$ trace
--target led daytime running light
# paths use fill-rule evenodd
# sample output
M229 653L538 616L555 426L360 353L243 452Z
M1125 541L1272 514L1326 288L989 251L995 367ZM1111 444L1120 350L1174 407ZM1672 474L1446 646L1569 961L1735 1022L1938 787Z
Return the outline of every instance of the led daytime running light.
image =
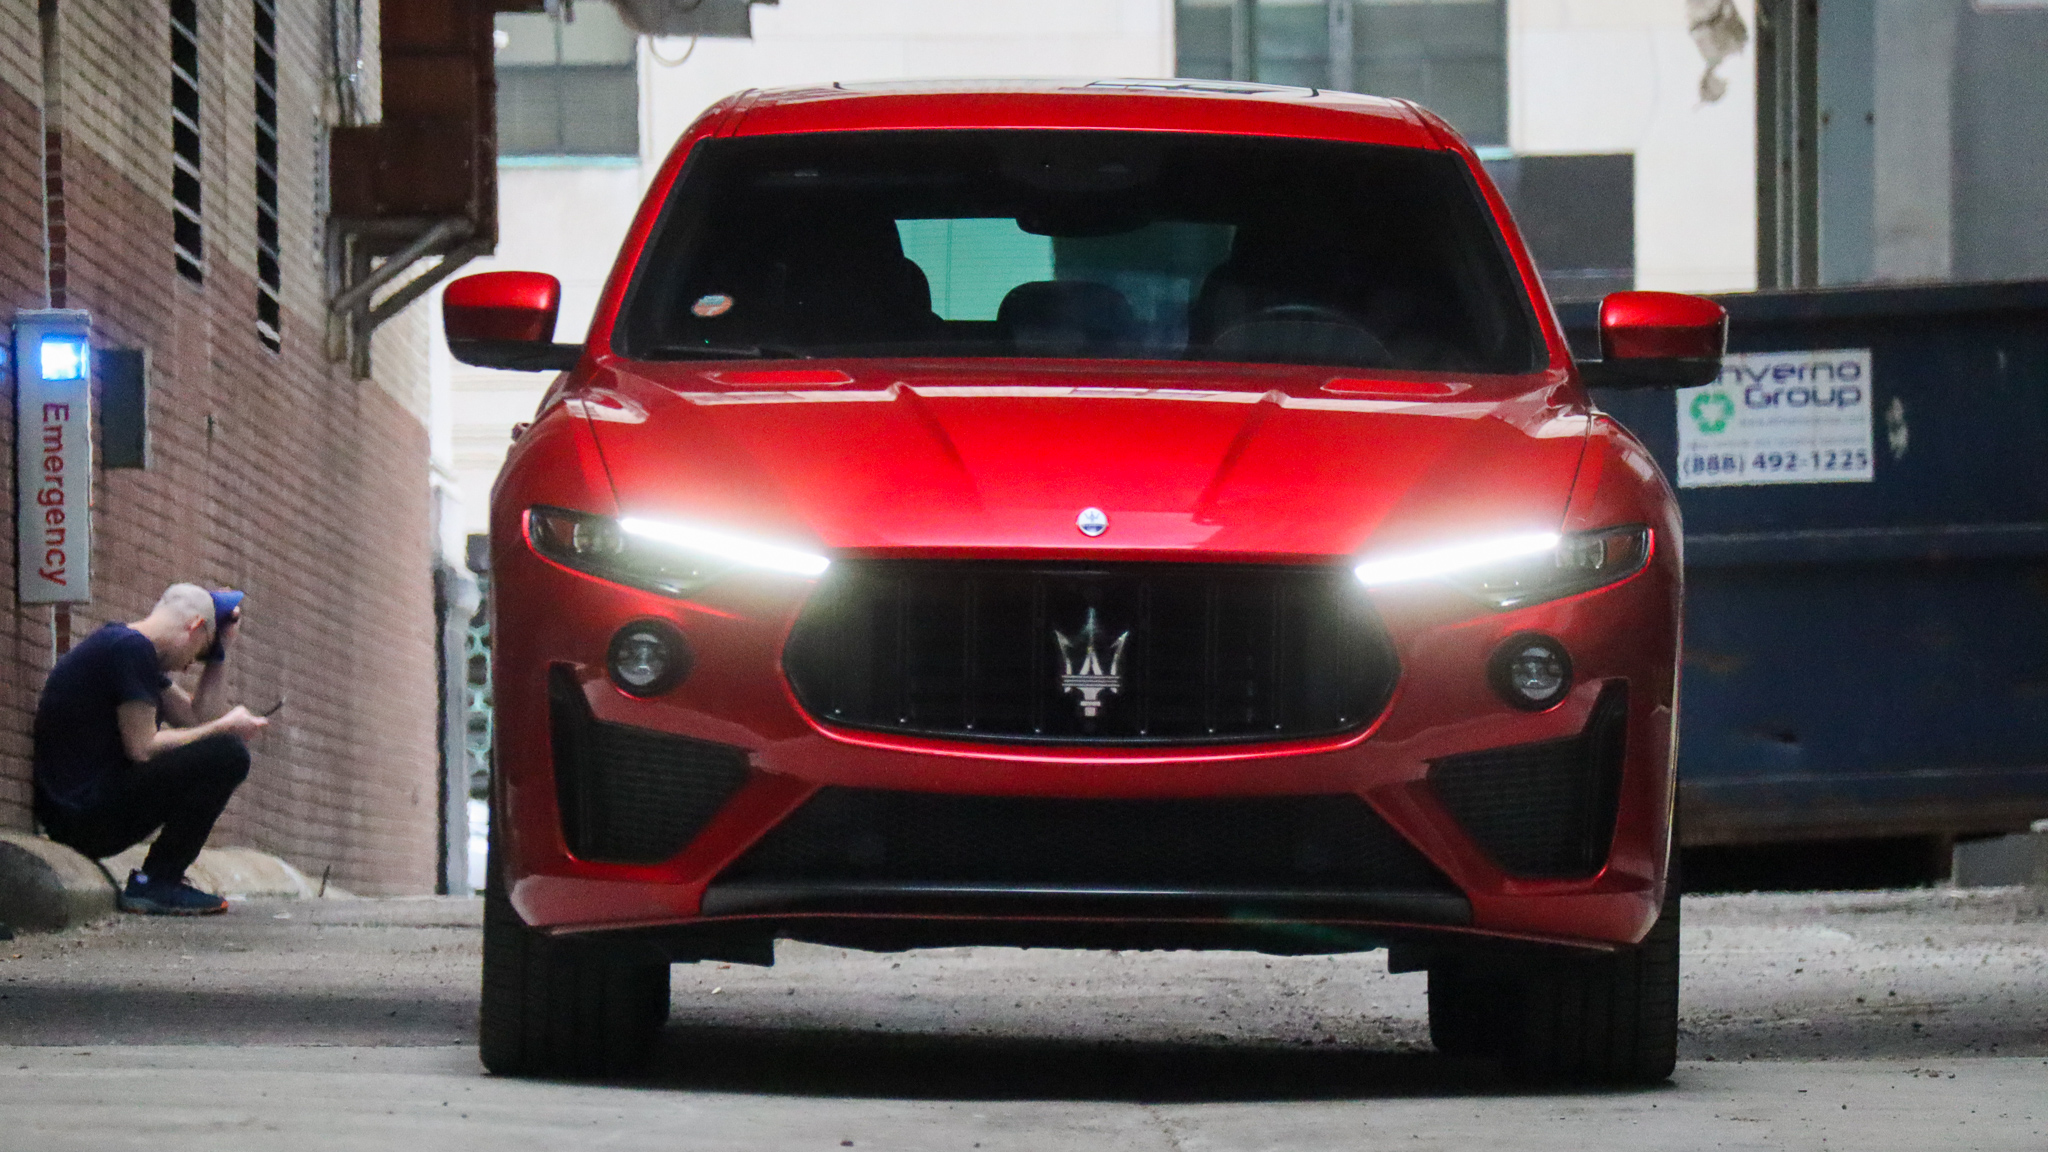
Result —
M628 534L659 543L760 568L810 577L821 575L829 566L829 559L819 555L693 526L628 517L619 521L620 528Z
M1442 576L1484 567L1492 564L1555 551L1563 538L1556 532L1543 532L1506 536L1359 563L1354 569L1355 575L1366 587L1376 587Z

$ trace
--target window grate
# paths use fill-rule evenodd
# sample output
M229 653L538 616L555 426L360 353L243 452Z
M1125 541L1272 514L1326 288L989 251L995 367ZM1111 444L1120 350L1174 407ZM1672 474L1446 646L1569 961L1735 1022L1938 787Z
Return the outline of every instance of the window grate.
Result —
M639 101L636 37L611 5L594 4L579 8L573 25L548 14L504 13L495 16L498 144L501 156L638 156Z
M255 182L257 201L257 333L263 344L273 352L281 350L281 255L278 216L278 114L275 0L252 0L254 20L253 66L255 95Z
M1443 116L1474 144L1506 144L1507 26L1505 0L1175 0L1177 72L1178 76L1330 88L1414 99Z
M170 0L171 100L172 131L173 250L178 273L194 283L204 283L204 245L201 158L199 66L197 0Z

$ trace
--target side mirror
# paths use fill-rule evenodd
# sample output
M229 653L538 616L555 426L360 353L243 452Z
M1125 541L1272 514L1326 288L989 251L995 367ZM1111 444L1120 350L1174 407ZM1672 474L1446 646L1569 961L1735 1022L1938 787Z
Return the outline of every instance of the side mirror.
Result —
M1719 376L1726 342L1728 318L1724 308L1701 297L1669 292L1633 291L1610 294L1603 300L1598 321L1602 360L1579 364L1582 381L1589 387L1628 388L1680 388L1709 384Z
M574 366L582 351L581 345L552 343L560 301L560 283L554 276L536 272L508 271L477 274L457 279L448 286L443 297L444 330L452 354L462 362L478 366L522 370L563 370Z

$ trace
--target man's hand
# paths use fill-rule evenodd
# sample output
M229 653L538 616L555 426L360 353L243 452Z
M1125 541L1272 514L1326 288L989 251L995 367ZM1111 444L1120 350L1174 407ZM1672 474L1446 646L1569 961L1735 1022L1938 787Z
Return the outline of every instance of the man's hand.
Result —
M220 629L214 643L202 655L202 660L209 666L217 665L225 661L228 650L238 633L242 610L237 606L225 627Z
M223 732L239 736L246 740L267 727L269 722L266 718L256 715L241 705L237 705L209 725L216 733Z

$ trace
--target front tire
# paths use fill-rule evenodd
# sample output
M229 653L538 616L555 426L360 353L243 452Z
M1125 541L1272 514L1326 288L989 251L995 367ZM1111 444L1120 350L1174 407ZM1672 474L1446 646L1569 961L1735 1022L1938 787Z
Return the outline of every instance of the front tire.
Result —
M1439 1053L1449 1057L1485 1057L1499 1054L1503 1018L1514 1010L1515 997L1513 987L1478 978L1457 965L1433 966L1428 973L1427 1002L1430 1039Z
M492 1074L591 1077L624 1075L644 1068L669 1008L669 967L665 960L628 952L600 942L554 938L525 924L511 905L500 877L495 842L485 894L479 1046L481 1062Z
M1544 969L1522 982L1503 1045L1503 1066L1519 1079L1610 1085L1651 1085L1667 1080L1676 1065L1681 904L1674 874L1659 918L1640 944L1603 957Z

